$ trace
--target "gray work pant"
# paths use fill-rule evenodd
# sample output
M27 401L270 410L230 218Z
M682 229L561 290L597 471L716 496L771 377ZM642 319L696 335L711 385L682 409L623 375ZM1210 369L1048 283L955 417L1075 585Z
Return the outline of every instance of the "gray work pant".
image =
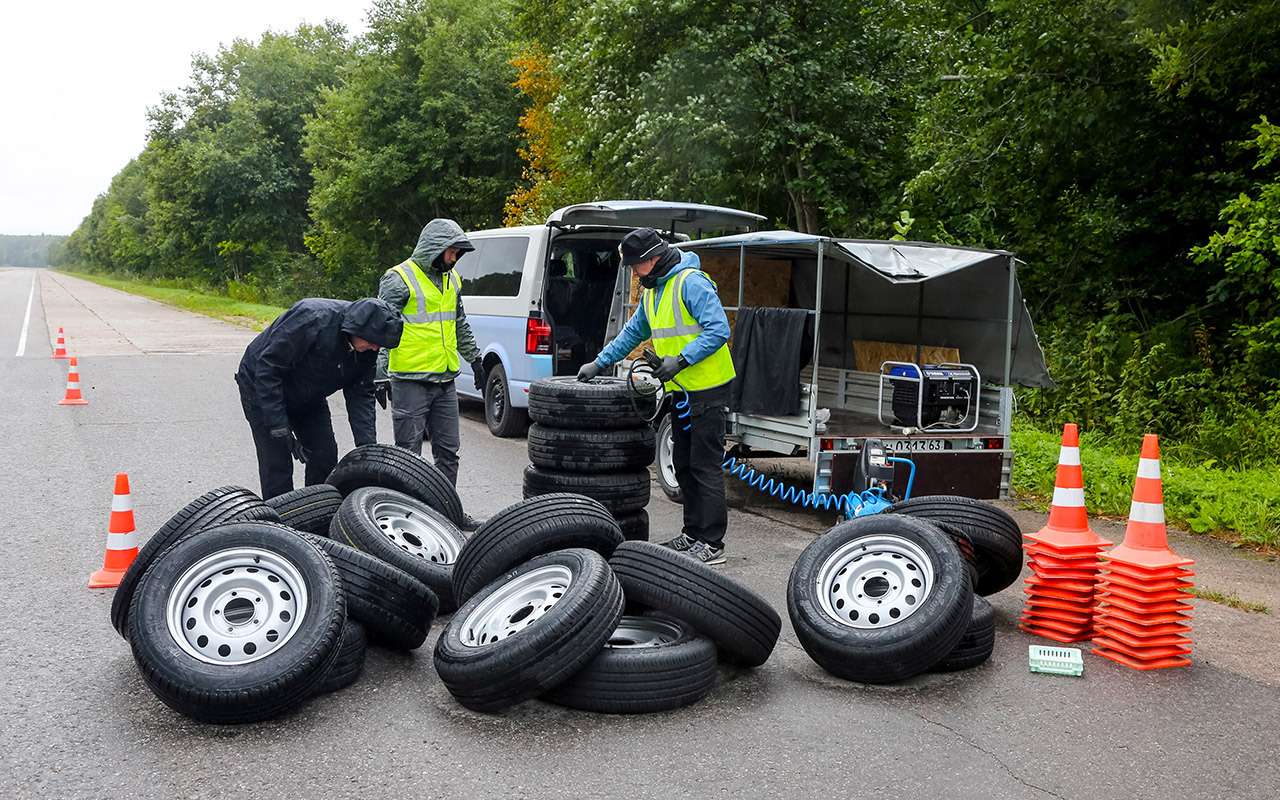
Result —
M393 427L396 446L404 448L420 455L424 434L429 435L434 465L456 485L458 472L460 443L458 403L454 382L438 383L391 378L391 398Z

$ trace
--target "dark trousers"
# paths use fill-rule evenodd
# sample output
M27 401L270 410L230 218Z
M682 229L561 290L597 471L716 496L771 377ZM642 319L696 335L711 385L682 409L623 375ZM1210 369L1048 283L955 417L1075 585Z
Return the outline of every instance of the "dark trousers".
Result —
M421 454L424 435L429 435L434 465L456 486L459 464L460 439L458 403L454 381L441 383L397 379L392 377L391 384L392 419L396 446Z
M718 546L722 545L727 526L727 512L723 468L725 445L725 409L730 391L727 385L703 391L687 393L691 404L691 416L686 420L673 415L673 463L676 479L683 495L684 533L689 537ZM690 429L684 430L686 423Z
M258 463L262 499L268 499L293 490L293 459L287 440L272 438L247 390L240 388L242 407L253 437ZM305 410L288 412L289 426L306 452L305 485L324 484L337 462L337 446L327 402Z

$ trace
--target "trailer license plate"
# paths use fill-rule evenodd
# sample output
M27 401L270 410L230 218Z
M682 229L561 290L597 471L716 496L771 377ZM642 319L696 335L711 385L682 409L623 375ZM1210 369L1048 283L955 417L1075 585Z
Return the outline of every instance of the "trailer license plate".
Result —
M941 439L898 439L885 441L888 449L898 452L916 452L939 451L945 450L945 441Z

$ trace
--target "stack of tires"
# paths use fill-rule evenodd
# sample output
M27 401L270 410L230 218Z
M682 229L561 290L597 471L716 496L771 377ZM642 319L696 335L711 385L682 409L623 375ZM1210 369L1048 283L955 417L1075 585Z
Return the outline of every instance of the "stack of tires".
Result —
M531 463L524 473L524 498L559 492L582 494L603 504L615 518L626 540L649 540L649 522L646 507L650 497L650 479L648 467L654 460L655 434L633 405L625 379L601 376L586 384L573 377L554 377L534 381L529 390L529 415L534 423L528 431L528 450Z
M497 711L536 697L571 708L604 713L644 713L690 705L708 694L718 682L718 657L750 668L766 662L780 633L780 618L764 599L737 582L693 560L645 541L624 541L618 524L600 502L580 495L556 493L531 498L495 513L465 544L453 571L453 592L461 606L438 637L434 666L447 688L464 707L485 712Z

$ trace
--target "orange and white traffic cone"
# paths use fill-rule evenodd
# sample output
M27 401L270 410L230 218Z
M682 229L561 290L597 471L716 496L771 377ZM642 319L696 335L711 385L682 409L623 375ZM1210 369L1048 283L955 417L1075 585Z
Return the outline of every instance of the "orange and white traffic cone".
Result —
M1105 570L1098 587L1098 606L1095 616L1097 632L1093 639L1093 653L1138 670L1190 666L1190 620L1192 608L1186 590L1192 586L1192 560L1178 556L1168 546L1164 514L1157 435L1147 434L1144 439L1124 542L1104 555Z
M116 475L103 569L90 574L88 588L117 588L124 574L137 556L139 551L132 508L129 483L127 473L120 472Z
M54 351L52 355L52 359L68 359L68 354L66 348L65 336L63 328L59 326Z
M82 405L87 404L87 400L83 396L81 392L79 375L78 370L78 360L74 357L69 358L69 366L67 382L64 398L57 404L62 405Z

